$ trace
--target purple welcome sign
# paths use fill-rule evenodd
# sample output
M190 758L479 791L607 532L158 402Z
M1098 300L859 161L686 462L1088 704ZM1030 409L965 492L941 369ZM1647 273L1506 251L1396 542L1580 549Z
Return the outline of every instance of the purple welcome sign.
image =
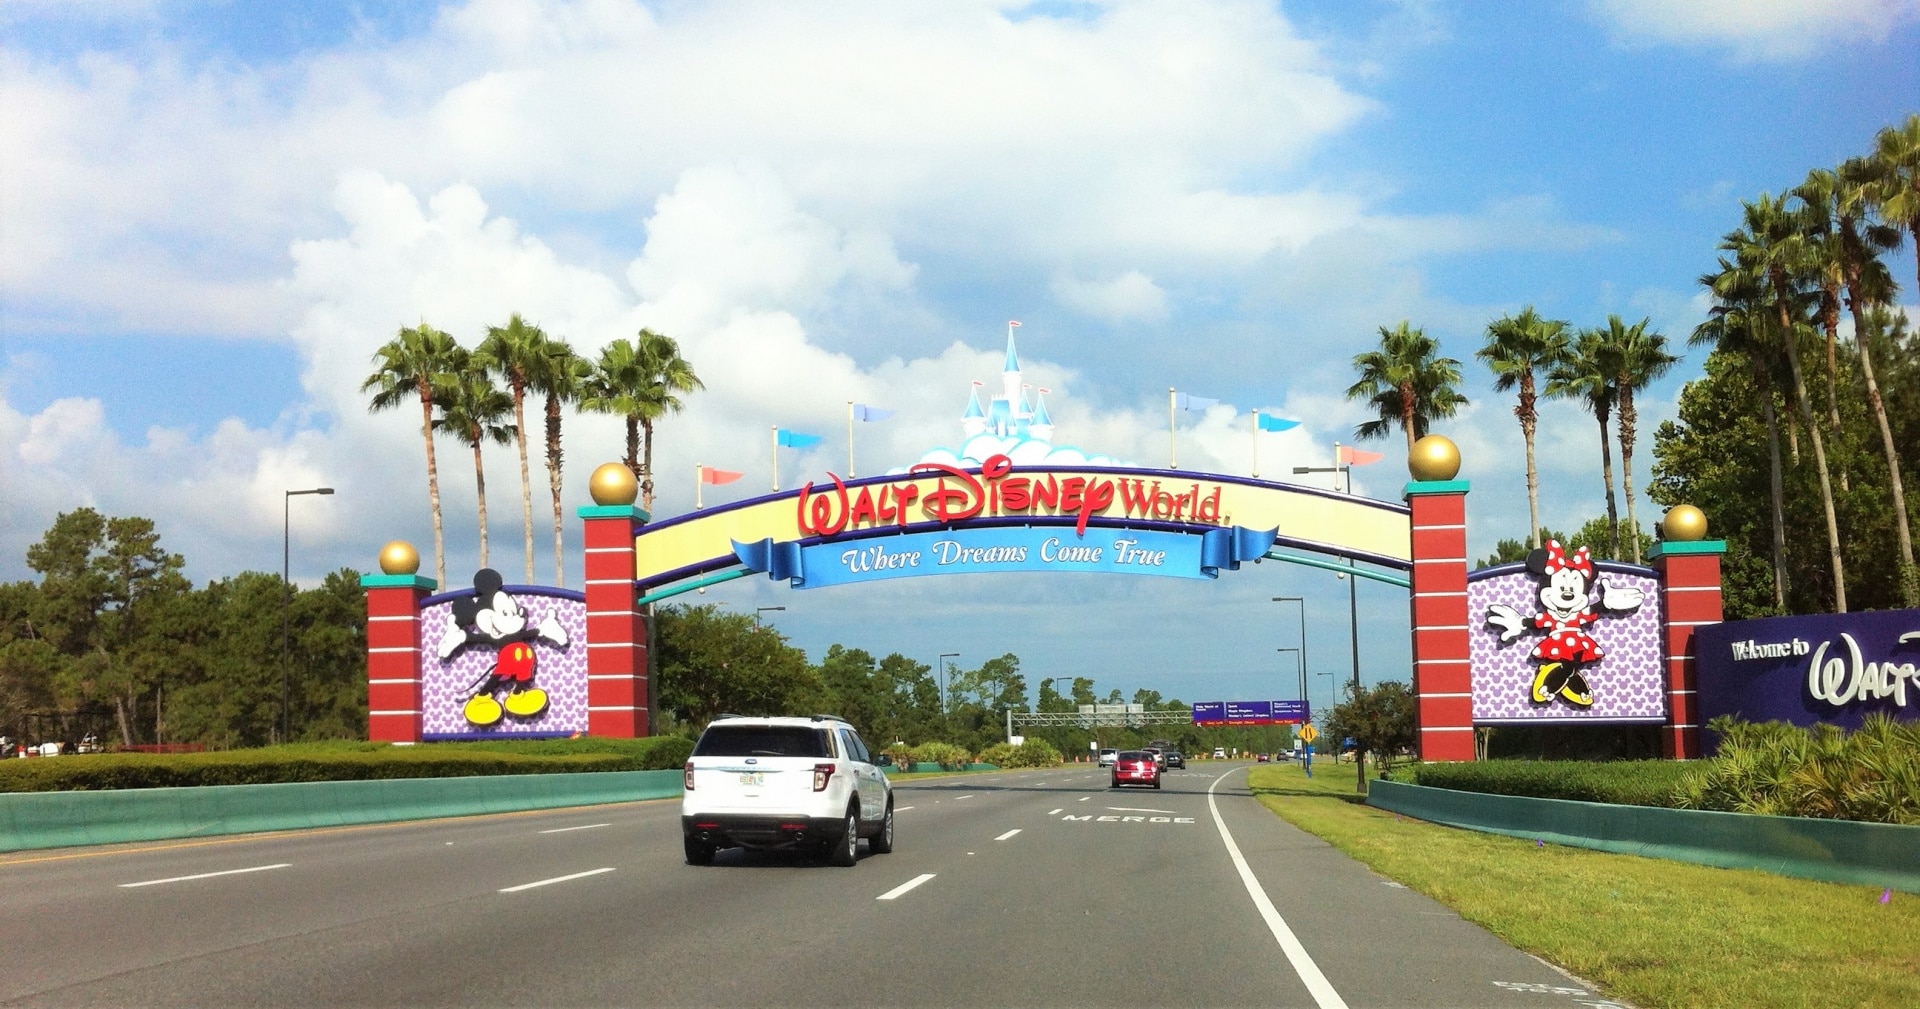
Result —
M1599 619L1581 629L1599 644L1605 657L1582 670L1594 698L1590 706L1574 705L1558 695L1544 705L1530 699L1537 663L1529 656L1547 632L1533 627L1533 619L1541 614L1540 581L1520 563L1484 568L1469 574L1468 603L1473 719L1476 724L1525 723L1664 723L1667 719L1661 654L1662 604L1657 574L1649 568L1596 560L1597 577L1589 598ZM1499 629L1487 623L1489 608L1497 604L1510 607L1526 622L1520 636L1503 644ZM1627 613L1600 609L1601 583L1617 588L1637 590L1643 595L1638 607Z
M1920 610L1903 610L1765 618L1703 626L1695 634L1697 685L1702 723L1725 714L1753 722L1779 720L1803 726L1823 722L1856 729L1870 712L1883 712L1902 719L1920 719Z
M530 641L535 665L530 685L547 693L547 707L537 715L523 718L509 713L485 728L468 722L463 709L474 695L472 688L495 662L501 650L483 643L470 643L443 662L438 647L450 629L456 629L452 610L456 601L476 595L471 588L428 597L420 610L421 738L427 740L557 737L585 733L588 728L586 613L583 593L537 586L505 586L524 612L528 628L538 627L551 618L565 635L564 648L539 637ZM495 689L494 696L504 696L504 691Z

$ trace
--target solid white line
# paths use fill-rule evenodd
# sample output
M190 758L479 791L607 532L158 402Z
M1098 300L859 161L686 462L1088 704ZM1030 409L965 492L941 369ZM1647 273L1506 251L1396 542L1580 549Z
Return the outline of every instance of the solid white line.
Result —
M256 872L291 867L290 863L268 865L175 877L123 884L119 884L119 888L134 888L169 883Z
M997 837L993 840L1002 841L1009 839L1018 834L1021 833L1021 829L1017 828L1008 831Z
M1320 1009L1347 1009L1347 1005L1320 970L1272 903L1240 851L1218 810L1215 792L1216 785L1235 770L1218 776L1208 788L1208 802L1212 817L1241 880L1276 940Z
M595 824L567 827L565 828L557 828L539 831L540 834L548 834L566 832L610 826L610 823L599 823Z
M933 878L937 875L932 873L925 873L877 897L876 900L893 900Z
M501 889L497 892L504 893L513 893L530 889L592 876L615 871L611 866L597 869Z

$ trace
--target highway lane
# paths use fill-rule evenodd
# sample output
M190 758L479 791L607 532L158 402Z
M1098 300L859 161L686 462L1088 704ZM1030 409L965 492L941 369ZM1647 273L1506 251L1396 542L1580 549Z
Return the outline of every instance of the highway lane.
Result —
M0 1004L547 1005L1458 1005L1571 1006L1576 985L1421 896L1395 886L1273 816L1246 795L1243 772L1202 764L1170 775L1165 789L1108 791L1102 771L1062 769L937 779L899 787L898 850L838 870L790 855L723 852L711 868L682 863L675 801L176 844L0 856ZM1258 910L1212 816L1217 808L1261 890L1280 911L1316 907L1313 930L1292 928L1307 970L1326 979L1316 994Z

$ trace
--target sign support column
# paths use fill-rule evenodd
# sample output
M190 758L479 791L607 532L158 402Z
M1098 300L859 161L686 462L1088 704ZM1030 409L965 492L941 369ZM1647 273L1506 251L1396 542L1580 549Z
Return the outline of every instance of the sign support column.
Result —
M1662 734L1663 754L1671 759L1692 759L1700 756L1698 695L1696 689L1695 628L1722 621L1721 557L1727 548L1724 540L1666 540L1654 543L1650 555L1652 566L1660 572L1665 624L1662 643L1669 720Z
M359 582L365 591L367 613L368 739L379 742L416 743L421 737L420 602L437 587L434 580L418 575L418 554L410 544L395 541L381 551L380 562L383 573L362 575Z
M635 588L635 537L650 515L632 503L637 495L637 481L632 472L619 463L608 463L595 470L589 485L596 504L579 508L585 551L584 589L587 615L588 733L596 737L635 738L651 734L648 637Z
M1475 758L1472 712L1467 585L1465 498L1471 486L1467 480L1416 480L1406 485L1405 496L1411 510L1411 618L1414 652L1413 684L1418 715L1420 758L1427 761L1467 761Z

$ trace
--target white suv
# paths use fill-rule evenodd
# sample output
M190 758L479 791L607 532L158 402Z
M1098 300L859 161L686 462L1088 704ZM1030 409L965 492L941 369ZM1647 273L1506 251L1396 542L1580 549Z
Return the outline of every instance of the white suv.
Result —
M872 755L853 727L839 716L758 717L722 715L707 726L685 766L682 822L686 859L692 865L710 864L718 848L740 846L755 849L804 849L821 851L833 865L852 866L856 862L858 838L867 837L873 854L890 853L895 838L892 787L881 769L892 762L886 755Z

